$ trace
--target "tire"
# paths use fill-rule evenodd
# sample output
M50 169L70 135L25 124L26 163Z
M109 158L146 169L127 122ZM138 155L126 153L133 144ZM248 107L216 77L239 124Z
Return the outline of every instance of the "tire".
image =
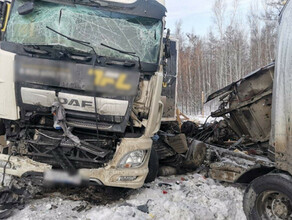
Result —
M291 176L284 174L268 174L257 178L249 184L245 192L243 200L243 206L245 214L248 220L274 219L291 219L292 213L292 180Z
M207 151L207 146L202 142L194 140L191 144L188 151L186 160L184 160L184 164L183 167L187 169L194 170L201 166L203 163L206 157Z
M149 183L154 181L156 178L158 174L159 166L159 160L158 155L154 148L155 147L152 147L149 161L148 166L149 171L147 176L145 180L145 183Z

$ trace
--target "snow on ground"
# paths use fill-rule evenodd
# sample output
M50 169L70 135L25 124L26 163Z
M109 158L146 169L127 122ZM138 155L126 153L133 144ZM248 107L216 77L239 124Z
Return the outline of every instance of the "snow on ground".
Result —
M204 124L207 119L208 116L197 115L195 116L188 116L190 120L200 124Z
M106 220L151 219L173 220L182 219L201 219L208 220L219 219L242 220L246 219L242 207L243 187L227 184L223 185L211 179L207 179L199 174L192 173L185 175L157 178L155 182L149 184L145 184L141 189L135 190L131 193L130 197L125 200L121 199L111 204L107 205L93 206L90 210L78 212L72 209L86 203L83 201L77 201L65 200L59 197L50 197L31 201L23 210L17 212L10 219L18 220L21 219L67 219ZM148 205L137 208L139 206L147 204L147 200ZM149 213L146 212L148 207Z
M214 118L209 115L207 116L198 115L194 116L190 115L189 117L188 115L189 120L201 125L202 125L206 122L211 123L217 121L223 120L223 118L221 117Z

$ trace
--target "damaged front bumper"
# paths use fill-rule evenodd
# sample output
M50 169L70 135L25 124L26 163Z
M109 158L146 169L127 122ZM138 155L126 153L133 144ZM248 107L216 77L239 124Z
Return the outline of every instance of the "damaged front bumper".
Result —
M100 185L110 186L115 187L132 188L134 189L142 187L148 173L148 165L152 143L152 138L141 137L139 138L124 138L118 146L114 156L112 160L108 164L101 168L93 169L79 169L78 174L82 179L87 181L94 182ZM3 173L4 171L4 167L6 164L5 173L14 176L21 177L26 176L31 173L43 173L43 174L52 170L52 166L47 164L35 161L26 157L18 156L11 156L3 154L0 154L0 172ZM119 168L122 159L128 154L136 151L146 151L145 155L139 167L131 168ZM9 158L9 162L7 162Z

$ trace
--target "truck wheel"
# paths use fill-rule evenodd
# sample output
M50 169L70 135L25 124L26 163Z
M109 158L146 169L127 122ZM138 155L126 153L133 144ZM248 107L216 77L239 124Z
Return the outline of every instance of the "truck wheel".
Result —
M292 219L292 179L289 175L281 174L268 174L258 178L251 182L251 183L247 188L244 195L243 204L244 211L246 215L248 220L274 219Z
M159 166L159 160L158 155L154 148L155 147L152 147L148 166L149 171L147 176L145 180L145 183L147 183L151 182L155 180L158 174Z

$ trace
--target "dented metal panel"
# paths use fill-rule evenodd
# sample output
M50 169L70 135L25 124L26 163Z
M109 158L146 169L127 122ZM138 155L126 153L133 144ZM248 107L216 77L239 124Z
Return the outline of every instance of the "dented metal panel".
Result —
M256 143L259 142L267 142L270 136L271 122L272 93L274 69L274 64L271 64L256 71L250 74L239 81L232 84L224 90L220 90L216 93L212 94L208 99L213 98L220 94L222 103L218 110L210 114L214 117L224 117L234 132L240 137L244 136L252 142Z
M209 158L210 166L209 174L211 178L227 182L236 182L244 175L248 172L258 169L259 171L263 170L267 170L269 171L273 169L274 163L268 159L262 156L248 155L243 152L238 151L234 151L223 149L219 147L208 145L209 149Z

